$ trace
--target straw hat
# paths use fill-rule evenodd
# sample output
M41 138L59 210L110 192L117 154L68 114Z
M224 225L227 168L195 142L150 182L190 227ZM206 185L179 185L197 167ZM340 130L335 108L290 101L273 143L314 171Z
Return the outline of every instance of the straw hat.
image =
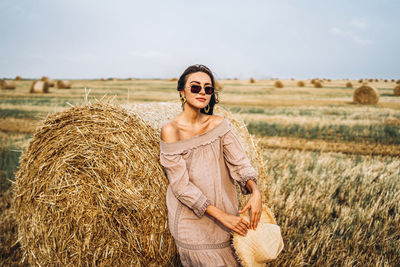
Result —
M264 266L266 262L275 259L282 250L284 246L280 228L276 223L276 221L271 211L264 205L259 224L255 230L249 229L245 237L233 232L232 244L237 256L241 262L242 265L246 267L255 266ZM244 214L238 215L250 222L249 212Z

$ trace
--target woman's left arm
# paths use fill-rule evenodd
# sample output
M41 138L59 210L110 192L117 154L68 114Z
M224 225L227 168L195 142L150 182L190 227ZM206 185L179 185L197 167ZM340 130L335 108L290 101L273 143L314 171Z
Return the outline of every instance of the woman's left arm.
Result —
M252 180L248 180L246 184L247 189L248 189L252 194L245 206L239 211L239 213L243 213L248 209L252 210L251 211L250 222L250 229L256 229L260 220L261 216L262 208L262 199L261 194L257 187L257 184Z
M252 194L245 206L238 213L242 213L249 209L251 210L250 221L250 229L256 229L261 216L262 204L261 194L257 187L257 180L256 176L257 174L245 152L238 138L232 129L222 138L225 161L230 173L231 177L239 183L241 190L243 194Z

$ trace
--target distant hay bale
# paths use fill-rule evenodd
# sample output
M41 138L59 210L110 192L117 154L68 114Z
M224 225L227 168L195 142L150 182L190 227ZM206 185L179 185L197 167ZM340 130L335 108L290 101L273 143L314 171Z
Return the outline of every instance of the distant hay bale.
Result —
M168 229L167 210L165 200L168 181L159 162L159 137L161 125L181 112L181 103L157 103L152 105L140 104L126 108L116 105L100 102L94 104L71 108L47 117L42 126L38 128L31 141L27 150L22 155L14 186L14 210L18 227L18 239L25 257L31 265L82 266L89 263L98 266L176 266L176 247ZM249 158L259 175L259 187L265 203L268 199L267 178L260 151L256 147L243 122L234 118L232 114L218 107L214 110L222 113L230 120ZM241 204L245 198L241 196Z
M398 84L400 84L400 79L399 79L395 82Z
M317 80L315 80L313 84L315 88L322 88L323 86L321 81Z
M136 78L132 78L134 77L130 78L131 81L136 81Z
M375 82L378 82L379 80L380 79L375 79Z
M370 79L367 81L371 82L374 82L374 79Z
M371 86L365 84L355 90L353 94L353 102L359 104L377 104L379 100L379 93L377 89Z
M51 78L44 76L41 78L41 81L46 81L49 87L54 87L55 83L54 80L51 79Z
M0 83L1 89L4 89L11 90L16 88L16 83L15 81L7 80L1 80Z
M304 81L298 81L297 84L298 87L304 87L305 85Z
M395 87L394 90L394 95L396 96L400 96L400 85L399 85Z
M47 82L45 81L33 81L30 88L30 93L49 93L49 87Z
M100 81L105 81L105 78L100 78Z
M60 89L70 89L71 87L71 82L67 80L58 80L57 83L57 88Z
M176 78L172 78L168 79L168 81L178 81L178 79Z
M359 79L358 81L359 83L363 83L364 82L363 79Z
M214 84L215 82L215 88L216 90L220 90L223 89L223 85L216 80L215 80Z
M331 79L327 79L328 82L331 82Z
M384 82L387 83L388 81L388 79L384 79Z
M395 82L395 79L391 79L391 82Z
M237 81L238 79L236 76L233 80Z
M346 84L346 88L353 88L353 84L351 82L347 82Z
M274 86L277 88L283 88L284 86L284 85L280 80L276 80L278 81L275 81Z
M255 79L254 78L250 78L249 81L249 83L255 83Z
M119 81L119 78L114 77L113 79L112 77L112 81Z
M21 81L22 79L22 77L18 75L15 77L15 81Z

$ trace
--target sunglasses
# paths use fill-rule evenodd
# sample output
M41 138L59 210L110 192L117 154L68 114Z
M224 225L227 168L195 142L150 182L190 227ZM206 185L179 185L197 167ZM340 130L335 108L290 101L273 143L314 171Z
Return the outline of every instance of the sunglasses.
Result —
M197 85L191 85L190 88L192 93L196 93L196 94L200 92L202 87L203 86ZM204 89L206 94L211 95L214 93L214 87L210 86L205 86Z

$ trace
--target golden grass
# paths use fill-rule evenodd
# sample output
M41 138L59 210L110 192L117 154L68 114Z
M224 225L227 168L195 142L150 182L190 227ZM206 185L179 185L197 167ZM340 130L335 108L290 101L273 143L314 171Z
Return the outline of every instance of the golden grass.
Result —
M287 137L259 137L259 146L270 149L284 149L306 151L333 152L337 152L346 154L367 155L397 156L400 156L400 147L397 145L371 144L351 142L339 142L323 140L313 140L297 138Z
M377 89L371 86L365 85L364 85L354 90L353 97L353 102L357 104L377 104L379 101L379 93Z

